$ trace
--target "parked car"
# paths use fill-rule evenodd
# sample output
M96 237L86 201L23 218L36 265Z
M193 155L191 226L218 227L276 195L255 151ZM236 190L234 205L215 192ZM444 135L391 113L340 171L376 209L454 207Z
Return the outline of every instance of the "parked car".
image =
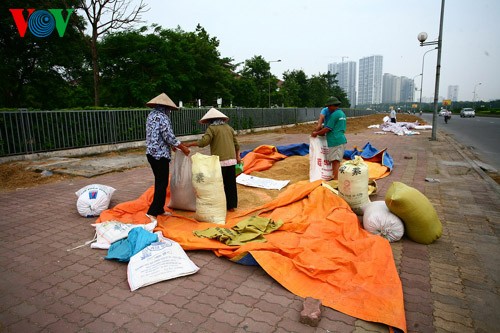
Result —
M475 110L471 108L462 108L460 112L460 117L464 118L465 117L475 117Z

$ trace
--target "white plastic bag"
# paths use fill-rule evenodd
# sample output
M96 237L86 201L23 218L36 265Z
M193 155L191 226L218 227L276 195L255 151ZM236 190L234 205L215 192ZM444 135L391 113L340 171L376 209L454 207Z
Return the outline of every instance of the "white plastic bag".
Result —
M364 229L373 234L382 236L391 242L394 242L400 240L404 234L404 225L401 219L390 211L385 202L386 201L375 201L367 204L363 209L364 212L363 217L363 225Z
M145 286L157 283L162 281L196 273L200 269L190 259L180 245L174 241L163 237L160 232L156 232L160 241L152 244L130 258L127 269L127 276L130 289L133 291Z
M86 217L94 217L99 216L102 211L108 209L112 196L115 191L113 187L108 186L99 184L91 184L93 185L88 185L82 188L75 193L78 198L76 203L77 209L80 215Z
M325 180L330 180L333 174L331 162L326 159L326 155L328 151L328 147L326 139L324 136L319 136L315 137L310 137L309 154L310 165L309 176L310 182L312 182L320 179Z
M181 152L178 151L174 153L172 174L170 180L170 201L168 205L169 208L191 211L196 211L196 196L192 181L192 163L190 158Z
M199 153L192 155L192 180L196 193L196 212L195 217L197 221L208 222L219 224L225 224L226 215L227 211L225 194L220 163L217 155L210 156Z
M362 207L370 202L368 191L369 173L368 167L367 165L360 156L356 156L354 160L350 160L343 162L339 169L338 180L338 189L340 197L346 201L354 212L358 215L362 215L363 213Z

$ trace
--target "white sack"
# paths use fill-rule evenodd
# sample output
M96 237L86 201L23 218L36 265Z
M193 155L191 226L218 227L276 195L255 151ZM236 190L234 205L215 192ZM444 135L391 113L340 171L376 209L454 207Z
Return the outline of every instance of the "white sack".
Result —
M162 236L160 232L156 232L160 241L153 243L130 258L127 269L127 274L129 286L132 292L142 287L171 279L196 273L200 269L190 259L180 245L176 242Z
M102 211L108 209L112 196L115 191L113 187L97 184L91 184L93 185L88 185L82 188L75 193L78 198L76 203L77 209L80 215L86 217L94 217L99 216Z
M319 136L315 137L310 137L309 152L310 167L309 174L310 182L312 182L320 179L325 180L330 180L333 174L331 162L326 159L326 155L328 151L328 147L326 139L324 136Z
M363 213L362 207L370 202L368 191L369 173L368 167L367 165L360 156L356 156L355 159L343 162L339 169L338 178L338 188L339 196L345 200L357 215L362 215Z
M173 165L170 181L170 201L167 207L174 209L178 209L188 211L196 211L196 196L192 181L192 163L190 158L180 151L174 152L172 167Z
M390 211L384 201L376 201L368 203L364 208L363 223L364 229L373 234L382 236L391 242L394 242L400 240L404 234L404 225L401 219Z
M100 223L92 224L96 230L96 242L91 244L91 248L102 249L109 249L110 245L115 242L122 239L127 238L130 230L137 227L141 227L150 232L152 232L157 225L157 221L155 220L147 224L129 224L123 223L119 221L108 221Z
M219 157L216 155L210 156L199 153L195 153L192 157L192 181L196 194L196 212L195 217L197 221L208 222L219 224L225 224L227 209L226 200Z

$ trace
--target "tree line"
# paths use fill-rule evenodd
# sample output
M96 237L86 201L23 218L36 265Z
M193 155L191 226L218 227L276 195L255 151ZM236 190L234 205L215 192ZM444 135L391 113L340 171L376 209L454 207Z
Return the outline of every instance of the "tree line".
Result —
M146 8L143 2L126 14L128 2L124 0L113 0L123 5L120 12L115 8L110 15L122 14L120 23L128 20L126 25L108 24L106 30L97 30L104 25L100 16L89 17L93 7L107 2L72 0L51 0L43 2L43 8L38 8L34 5L20 5L15 0L4 0L0 6L0 56L2 63L0 70L0 109L16 109L21 108L46 110L71 108L124 107L144 107L146 101L164 91L175 101L182 101L185 107L204 106L216 106L221 99L223 107L266 107L271 106L290 107L321 107L328 97L334 95L347 107L350 103L345 93L337 84L336 75L328 73L319 73L310 77L301 70L284 71L281 81L270 72L270 64L262 55L256 55L240 64L220 54L218 39L210 34L199 24L194 31L184 31L181 27L166 29L156 24L148 26L139 25L140 12ZM54 33L44 38L37 37L27 29L25 35L21 38L19 26L15 25L11 8L23 8L24 21L28 22L27 8L42 10L46 8L77 8L69 17L65 11L62 18L68 22L63 38ZM88 26L91 31L90 36L86 33Z

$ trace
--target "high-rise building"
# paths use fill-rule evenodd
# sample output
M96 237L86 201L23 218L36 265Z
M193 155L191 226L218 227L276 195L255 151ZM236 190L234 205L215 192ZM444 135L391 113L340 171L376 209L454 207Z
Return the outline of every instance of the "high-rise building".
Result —
M459 86L457 85L450 85L449 87L448 85L448 90L447 99L452 100L450 101L454 102L458 101L458 94Z
M373 55L375 56L364 57L359 60L358 92L358 99L357 104L364 105L381 103L382 97L382 80L383 60L383 56L379 55Z
M413 101L414 101L414 89L415 85L413 80L407 77L402 76L401 79L400 102L403 103L409 103Z
M336 78L338 82L339 87L344 90L352 106L356 105L356 62L352 61L347 62L335 63L328 64L328 72L331 74L337 74Z
M396 76L388 73L384 73L383 76L382 100L382 103L399 103L400 99L401 89L401 77Z

